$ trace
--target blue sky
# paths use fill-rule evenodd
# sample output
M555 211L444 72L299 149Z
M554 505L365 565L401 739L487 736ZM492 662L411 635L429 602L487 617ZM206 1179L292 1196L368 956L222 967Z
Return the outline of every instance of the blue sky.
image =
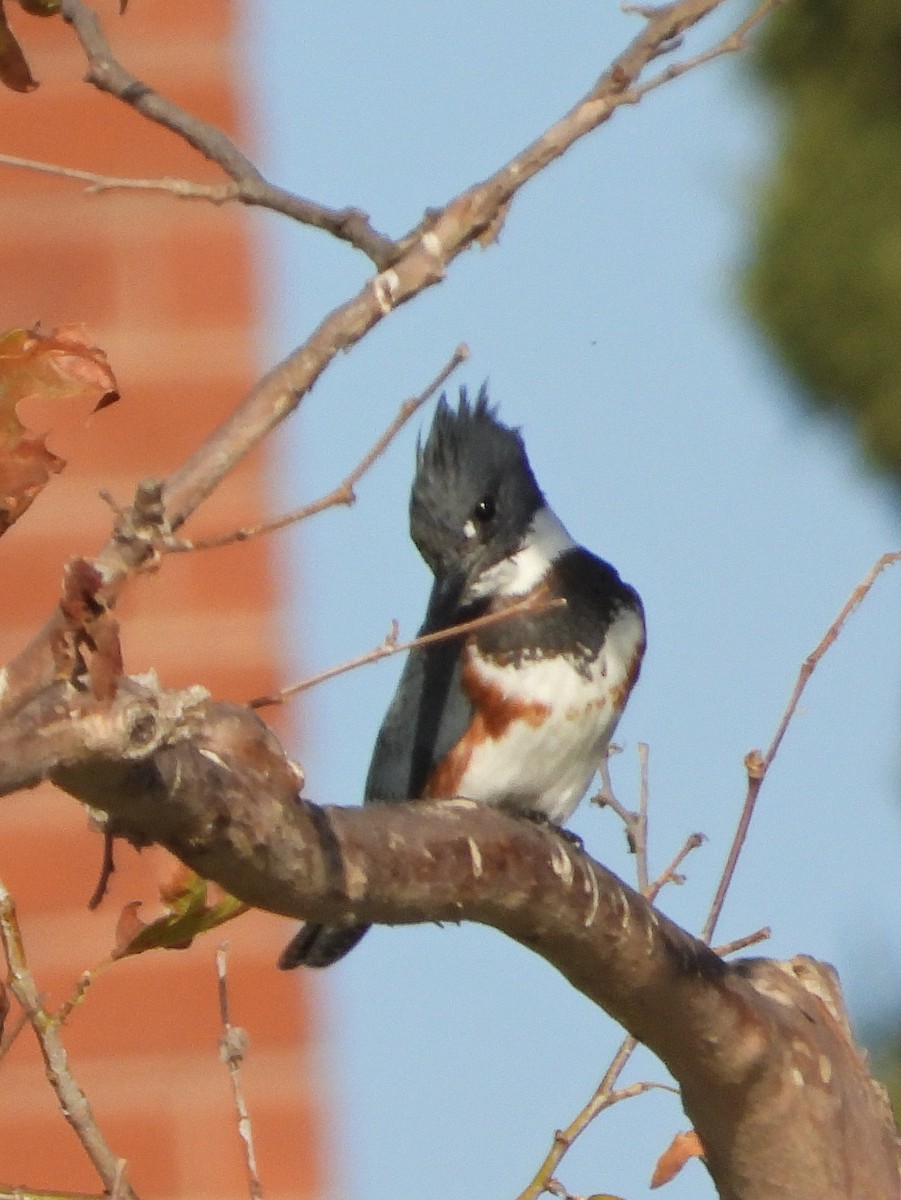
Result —
M898 516L886 487L866 474L845 431L808 413L737 304L739 266L748 249L749 205L779 128L733 58L700 69L622 112L519 195L497 245L459 258L444 284L389 317L361 347L332 365L289 428L272 503L292 507L330 488L372 443L405 397L419 391L463 340L473 353L454 383L488 380L504 419L522 428L538 480L567 527L640 589L648 612L649 648L641 681L619 730L613 780L624 803L635 805L638 741L650 744L652 869L661 869L692 830L710 839L687 863L688 884L665 891L659 905L691 930L702 924L744 798L743 754L769 742L803 660L877 556L901 544ZM514 1198L601 1077L621 1032L541 961L489 929L425 927L376 931L339 967L318 979L325 1044L317 1067L334 1113L334 1195L376 1200L427 1194L435 1200ZM254 9L250 48L262 168L278 182L323 202L367 208L376 226L394 235L507 159L580 96L639 25L612 3L426 5L408 0L324 5L273 0ZM901 570L886 573L815 674L765 787L718 933L725 940L771 924L773 956L809 953L836 963L858 1026L878 1021L901 991L899 691ZM283 623L294 655L285 677L309 673L375 646L395 619L412 636L423 614L430 579L407 536L406 510L416 434L431 418L427 409L361 484L355 509L329 512L278 545L287 558ZM323 686L297 706L297 744L312 800L353 804L360 798L371 746L402 664L394 659ZM261 366L287 352L368 276L365 260L314 232L259 218L268 281L261 299ZM654 1161L686 1119L674 1097L656 1092L603 1115L566 1158L558 1175L571 1192L644 1197ZM631 881L635 874L615 817L584 804L572 823L593 855ZM702 1166L692 1162L666 1192L670 1200L714 1195ZM666 1077L647 1054L625 1078Z

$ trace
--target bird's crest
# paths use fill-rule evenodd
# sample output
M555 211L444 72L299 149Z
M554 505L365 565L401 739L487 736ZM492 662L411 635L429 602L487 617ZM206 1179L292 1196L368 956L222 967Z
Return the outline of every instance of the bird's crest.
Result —
M441 396L427 439L417 445L417 468L410 499L411 535L423 555L434 571L450 556L470 556L479 540L487 545L484 553L471 557L472 564L483 564L492 554L499 558L515 549L535 511L543 504L543 497L534 478L519 431L503 424L489 400L487 385L483 384L474 403L462 387L456 408ZM479 539L473 539L472 520L487 503L497 519L484 524ZM461 546L466 528L472 546Z

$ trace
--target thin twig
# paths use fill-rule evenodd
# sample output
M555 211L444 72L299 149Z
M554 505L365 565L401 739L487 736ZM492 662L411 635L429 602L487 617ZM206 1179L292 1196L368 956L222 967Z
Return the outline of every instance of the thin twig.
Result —
M748 777L747 791L735 836L701 935L702 940L710 942L718 920L742 850L760 791L767 773L776 755L808 681L819 662L836 640L848 618L867 595L880 573L888 566L901 560L901 551L882 554L863 580L855 588L817 646L803 662L794 688L771 743L765 755L761 756L759 751L752 751L745 760Z
M4 1028L4 1034L2 1040L0 1040L0 1062L3 1059L12 1047L23 1029L29 1023L28 1014L21 1010L9 1028Z
M491 176L469 187L440 208L430 208L423 220L396 243L374 233L361 213L349 208L337 213L312 206L310 221L359 247L382 269L354 295L327 315L306 341L276 366L163 484L162 497L169 526L177 530L243 458L297 407L338 353L349 351L392 311L443 280L451 263L468 248L494 238L517 192L577 142L606 122L621 105L623 93L634 86L650 62L671 49L676 38L723 4L725 0L678 0L651 13L643 29L617 57L583 98ZM258 171L221 131L193 118L129 74L113 59L93 12L80 0L62 0L63 15L73 26L89 59L88 80L175 133L241 183L248 203L267 203L253 192L266 185ZM60 618L56 613L7 666L0 715L9 716L43 687L55 668L52 649L58 635ZM114 537L99 554L95 563L104 581L103 602L113 605L123 587L148 559L153 547Z
M0 1200L111 1200L110 1195L105 1192L100 1195L89 1193L55 1190L47 1191L26 1187L0 1183Z
M643 895L647 894L649 885L648 844L648 805L649 795L648 762L649 748L646 743L638 742L639 771L640 775L639 790L638 829L636 860L636 874L638 889Z
M220 1040L220 1057L229 1072L237 1118L237 1128L244 1152L249 1200L262 1200L263 1192L258 1173L254 1149L252 1126L241 1083L240 1067L247 1049L248 1041L246 1031L230 1023L227 979L228 943L222 943L216 953L219 1004L222 1033Z
M218 204L239 198L239 186L234 182L211 184L172 177L145 178L113 176L71 167L0 153L0 165L23 169L84 183L88 185L84 191L88 194L96 194L111 190L161 191L181 198L198 199Z
M648 773L649 749L646 743L638 743L639 771L639 804L638 811L629 810L615 795L609 769L609 751L619 752L619 747L611 747L600 767L601 786L598 792L592 797L591 802L601 807L609 807L622 821L625 826L628 848L636 858L636 875L637 887L641 894L651 898L657 894L665 882L681 882L670 877L666 873L653 885L649 883L648 819L649 787Z
M13 900L5 886L0 881L0 936L9 966L9 986L29 1020L38 1042L44 1061L47 1078L56 1095L61 1111L74 1130L109 1194L124 1200L135 1200L135 1194L124 1176L125 1161L112 1152L96 1123L86 1096L72 1075L57 1023L42 1005L35 982L27 963L23 942Z
M535 597L530 596L501 610L443 629L402 642L397 641L397 625L394 621L391 631L380 645L367 652L282 689L275 693L253 699L248 702L250 707L259 708L283 703L290 698L350 671L394 655L468 634L526 613L537 615L565 605L565 598L541 599L540 595Z
M53 1016L54 1023L60 1028L68 1021L72 1013L84 1000L90 988L103 973L111 967L116 960L109 956L96 966L85 970L80 974L71 994L60 1005Z
M374 231L365 213L351 208L337 210L306 200L268 182L249 159L223 131L187 112L130 74L115 58L94 12L79 0L61 0L63 18L72 25L88 59L87 79L97 87L129 105L146 118L176 134L205 157L219 166L236 184L235 197L246 204L263 206L325 231L361 250L381 269L388 265L396 253L395 242Z
M623 93L621 103L636 103L651 91L672 81L690 71L707 64L722 56L743 51L748 46L748 34L773 11L784 4L787 0L763 0L756 9L731 32L718 43L681 62L671 64L657 75ZM675 41L664 48L665 53L678 48ZM641 14L647 16L654 13L653 9ZM641 12L640 8L630 10Z
M701 846L707 838L701 833L696 832L689 835L671 862L657 878L654 882L650 884L644 894L650 902L654 903L662 888L668 884L680 884L684 883L684 878L679 872L680 866L689 853Z
M615 1086L622 1071L638 1044L634 1037L628 1036L621 1043L597 1089L589 1101L566 1128L556 1132L553 1143L545 1159L531 1181L516 1200L536 1200L544 1191L553 1191L554 1173L560 1162L575 1141L601 1112L615 1104L654 1089L667 1090L678 1094L678 1090L670 1085L648 1081L636 1083L617 1090Z
M629 852L637 856L642 852L642 841L643 833L639 813L628 808L619 800L614 790L609 767L610 759L621 752L620 746L611 744L599 767L601 785L596 794L592 796L590 802L601 808L608 807L620 818L624 825Z
M103 849L100 869L97 882L93 891L87 902L87 906L90 911L96 910L106 895L110 880L115 872L114 841L114 836L107 827L103 829Z
M754 932L720 945L713 947L715 953L722 958L767 940L772 936L772 927L764 926Z
M332 507L355 504L356 499L355 486L381 456L402 428L443 385L454 371L469 358L470 352L466 344L460 344L442 369L422 392L404 401L392 422L346 478L327 494L312 502L272 520L202 539L167 539L162 548L168 552L181 552L217 548L279 530L313 516Z
M677 871L689 853L701 845L705 838L696 832L688 837L672 861L653 882L649 881L647 837L649 792L648 770L649 748L646 743L638 743L640 777L638 813L628 809L615 797L609 771L609 760L605 759L600 770L602 785L593 802L610 807L624 822L631 851L636 854L636 875L641 892L652 904L665 885L684 881ZM553 1173L574 1141L602 1111L621 1100L656 1087L678 1092L675 1088L657 1083L636 1084L624 1089L615 1089L616 1081L639 1043L630 1035L623 1040L593 1096L565 1130L556 1133L552 1147L535 1176L517 1200L535 1200L545 1191L562 1194L564 1190L553 1178ZM759 931L747 939L745 945L761 939Z

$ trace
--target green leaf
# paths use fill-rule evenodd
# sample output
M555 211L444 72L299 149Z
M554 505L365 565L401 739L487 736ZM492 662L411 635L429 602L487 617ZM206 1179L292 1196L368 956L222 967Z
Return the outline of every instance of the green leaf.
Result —
M183 949L188 947L198 935L223 924L242 914L249 906L226 893L213 903L209 903L209 883L193 872L185 871L179 875L175 887L170 886L163 896L168 908L167 913L146 925L137 915L142 902L132 902L123 908L117 927L116 942L112 957L120 958L145 952L152 949Z

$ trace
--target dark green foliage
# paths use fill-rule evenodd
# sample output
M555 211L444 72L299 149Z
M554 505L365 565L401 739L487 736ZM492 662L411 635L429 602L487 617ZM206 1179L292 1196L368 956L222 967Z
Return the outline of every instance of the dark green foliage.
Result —
M745 297L749 308L805 391L816 404L848 415L869 460L901 483L901 0L790 0L769 23L754 61L760 79L776 93L774 111L783 125L776 158L758 199L755 249L745 279Z
M872 1053L874 1074L886 1088L890 1097L897 1124L901 1130L901 1033L897 1028L891 1032L885 1031L872 1039L873 1048Z

